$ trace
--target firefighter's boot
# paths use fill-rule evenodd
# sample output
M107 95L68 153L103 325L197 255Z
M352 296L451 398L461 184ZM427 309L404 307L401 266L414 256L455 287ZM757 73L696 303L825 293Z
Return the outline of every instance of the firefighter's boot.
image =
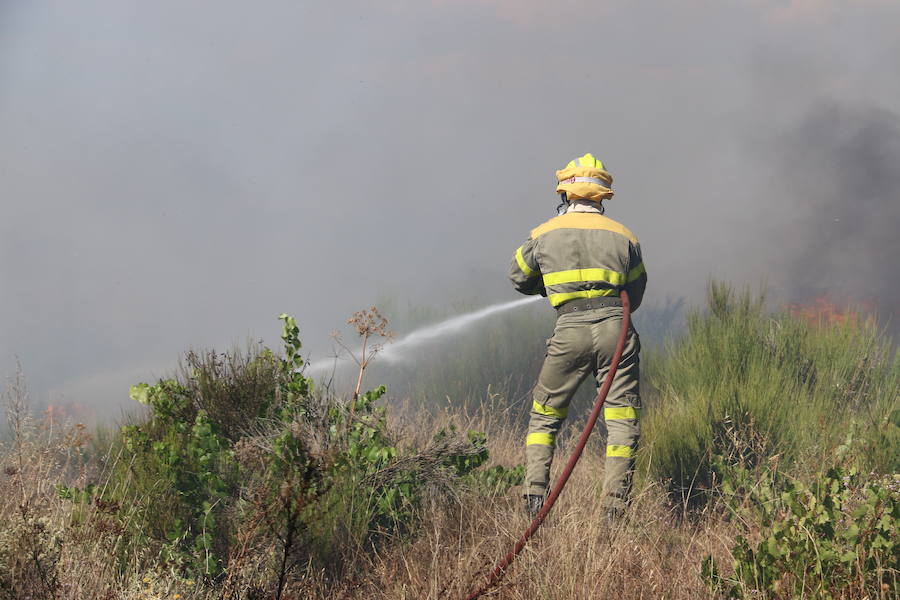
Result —
M544 495L536 495L530 494L525 496L526 504L526 510L528 517L534 519L543 507L545 497Z
M612 508L606 508L605 511L605 521L607 526L611 528L618 526L623 520L624 512L622 509Z

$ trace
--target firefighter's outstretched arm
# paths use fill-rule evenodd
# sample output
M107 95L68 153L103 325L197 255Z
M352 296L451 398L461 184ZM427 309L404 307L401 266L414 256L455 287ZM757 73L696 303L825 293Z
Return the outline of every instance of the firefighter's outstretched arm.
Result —
M523 294L530 295L538 294L546 295L540 269L534 257L534 250L535 242L532 238L523 243L515 252L511 262L509 276L516 290Z

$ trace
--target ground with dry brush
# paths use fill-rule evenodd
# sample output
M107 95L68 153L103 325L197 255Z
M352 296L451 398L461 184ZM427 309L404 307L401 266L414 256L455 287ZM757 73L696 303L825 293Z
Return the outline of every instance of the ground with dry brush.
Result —
M168 416L149 412L121 429L92 432L75 423L60 423L52 411L38 418L30 412L23 377L13 378L5 395L10 434L0 449L0 600L334 599L341 600L462 599L477 587L527 526L515 468L523 459L523 407L496 393L428 408L412 401L402 406L360 386L373 346L360 355L360 373L347 399L316 388L296 368L302 364L296 323L284 314L284 354L259 349L247 355L190 354L183 379L137 389ZM713 283L707 310L691 313L685 337L652 359L645 373L643 435L635 497L623 521L611 528L598 512L603 450L602 432L595 433L554 512L488 597L515 600L705 598L877 600L900 597L900 365L895 344L866 319L818 320L767 311L763 300ZM558 475L588 410L580 406L560 437L555 470ZM198 511L183 481L193 482L207 506ZM490 350L472 361L489 363ZM496 465L495 477L478 477Z
M123 531L112 507L93 505L86 509L58 497L55 483L66 479L72 484L89 477L90 465L84 464L84 439L81 430L33 420L23 424L23 439L16 452L5 455L0 510L4 524L0 555L17 563L4 565L22 579L14 584L19 593L31 587L33 598L81 599L85 598L136 599L169 598L265 597L266 561L237 552L224 580L215 583L194 581L155 569L139 570L143 557L131 557L135 570L118 571L108 560ZM709 554L726 559L735 534L724 513L711 509L685 520L657 486L650 485L638 494L625 523L611 530L596 510L602 466L599 442L594 440L551 517L491 597L515 599L536 598L583 599L601 597L634 598L696 598L708 595L699 575L702 558ZM414 539L389 541L376 553L360 551L354 558L354 575L338 582L313 569L297 574L285 597L351 599L435 599L464 597L496 561L506 553L527 524L517 486L495 497L462 491L450 498L430 498L420 508L420 532ZM513 426L503 427L479 417L420 414L395 423L398 434L408 440L424 439L453 422L462 429L486 429L493 432L489 443L493 464L513 465L521 460L521 435ZM566 453L571 445L563 440L561 452Z

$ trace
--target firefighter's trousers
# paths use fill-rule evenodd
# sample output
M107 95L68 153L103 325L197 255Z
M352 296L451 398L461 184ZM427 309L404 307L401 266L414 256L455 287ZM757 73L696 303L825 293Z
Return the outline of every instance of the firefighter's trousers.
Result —
M533 402L526 444L526 494L544 495L547 490L556 437L567 414L570 400L589 373L601 384L608 372L622 324L622 307L608 307L560 315L553 335L548 341L547 354L533 393ZM638 334L631 328L626 339L626 345L602 412L608 432L605 462L605 475L601 505L606 508L621 509L625 507L631 490L634 456L640 433L639 357L640 345Z

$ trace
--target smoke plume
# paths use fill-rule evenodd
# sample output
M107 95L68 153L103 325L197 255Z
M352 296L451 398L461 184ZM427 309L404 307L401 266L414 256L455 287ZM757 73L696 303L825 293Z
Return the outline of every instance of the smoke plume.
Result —
M900 252L900 123L900 116L886 110L827 105L814 111L794 129L786 132L773 145L774 181L780 182L775 197L770 199L774 214L768 215L777 225L779 253L777 260L784 270L780 279L792 298L801 301L827 293L837 299L871 303L887 316L896 315L900 290L897 263Z

